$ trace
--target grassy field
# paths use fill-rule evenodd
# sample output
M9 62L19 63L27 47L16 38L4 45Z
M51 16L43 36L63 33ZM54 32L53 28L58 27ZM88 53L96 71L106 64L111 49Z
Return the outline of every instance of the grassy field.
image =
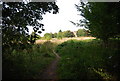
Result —
M76 40L70 40L62 43L57 46L56 51L61 57L61 58L58 65L58 69L59 79L75 79L79 81L80 80L89 81L93 80L98 81L118 81L119 77L120 68L119 64L120 60L119 61L120 56L118 52L119 52L119 49L116 48L112 46L113 47L108 47L106 48L102 46L102 41L98 40L94 40L90 39L92 40L84 40L80 41ZM112 42L109 44L114 43L116 43L114 42L116 41Z
M94 39L96 38L94 37L73 37L69 38L63 38L61 39L53 38L50 40L48 41L52 41L51 42L59 44L72 39L81 40ZM36 40L36 44L38 44L46 42L48 40L42 40L38 39L40 40Z

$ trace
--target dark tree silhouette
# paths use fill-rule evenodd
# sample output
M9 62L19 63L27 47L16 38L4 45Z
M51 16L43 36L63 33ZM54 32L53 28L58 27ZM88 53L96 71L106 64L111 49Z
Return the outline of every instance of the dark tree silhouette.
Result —
M3 37L2 41L3 40L2 44L3 46L3 51L4 49L4 48L8 48L13 47L20 43L24 44L27 43L28 43L28 41L32 43L36 41L33 41L29 40L30 35L28 34L29 32L29 30L27 26L29 26L33 27L34 32L37 33L42 33L43 30L44 32L43 24L38 22L38 20L42 20L43 19L42 16L44 14L47 12L55 14L58 12L58 7L55 2L31 2L26 4L23 2L3 2L2 13L2 30L3 32L2 39ZM34 36L35 37L31 36L31 37L36 39L35 33Z
M85 17L79 21L81 22L79 23L77 23L77 24L73 22L72 23L76 25L84 26L85 28L89 29L92 35L93 36L94 36L101 39L105 42L106 42L110 39L108 38L112 38L116 37L116 38L120 37L120 32L119 34L120 30L119 28L120 24L120 18L119 20L120 15L119 12L120 14L119 8L120 10L120 4L118 3L108 3L104 2L98 3L88 3L86 4L82 2L81 3L80 5L76 5L77 10L82 14L79 14L83 17Z

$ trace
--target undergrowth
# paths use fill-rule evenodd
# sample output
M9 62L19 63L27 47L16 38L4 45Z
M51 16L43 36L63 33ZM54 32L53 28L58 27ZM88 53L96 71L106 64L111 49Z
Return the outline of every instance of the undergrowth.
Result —
M14 50L14 48L11 52L11 54L4 54L3 52L3 80L6 79L38 79L40 76L42 72L55 57L55 55L54 55L52 50L54 49L55 45L52 43L48 41L42 44L34 45L32 45L32 48L27 47L30 49L18 50Z
M103 47L102 45L102 41L98 40L87 40L81 41L73 40L69 40L57 46L56 51L61 57L61 58L58 65L58 70L59 78L62 79L75 79L79 81L80 80L88 81L92 80L101 81L118 81L120 73L120 59L119 61L120 56L118 52L120 50L115 48L116 47ZM112 41L113 43L116 41Z

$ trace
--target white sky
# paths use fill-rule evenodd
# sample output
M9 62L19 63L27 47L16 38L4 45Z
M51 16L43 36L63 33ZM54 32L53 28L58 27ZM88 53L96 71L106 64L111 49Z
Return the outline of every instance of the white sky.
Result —
M44 25L44 27L45 31L41 32L43 33L39 35L42 36L46 33L48 33L53 32L51 33L58 32L60 30L64 31L67 30L75 31L81 28L79 27L77 27L73 25L70 21L78 22L78 19L79 21L81 17L78 15L76 14L80 14L79 13L75 7L75 4L78 4L80 0L57 0L56 4L58 5L59 9L59 13L55 14L49 13L45 13L47 14L43 15L43 20L41 21Z

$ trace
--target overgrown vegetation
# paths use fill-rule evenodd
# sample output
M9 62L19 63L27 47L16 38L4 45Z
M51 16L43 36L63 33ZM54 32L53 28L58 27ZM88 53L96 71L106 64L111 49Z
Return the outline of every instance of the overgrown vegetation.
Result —
M103 47L102 42L103 41L97 40L88 40L80 41L74 40L70 40L68 41L63 43L57 46L56 51L61 57L61 58L58 65L58 70L59 78L62 79L75 79L79 81L80 80L88 81L92 80L101 81L117 81L119 80L120 72L120 62L119 57L120 59L119 52L120 51L117 46L119 42L119 40L114 40L109 41L109 48L107 48Z
M3 2L2 5L2 44L3 68L2 73L3 71L3 80L6 79L17 79L36 78L36 74L37 75L41 72L38 70L42 70L52 59L52 57L54 57L51 51L52 45L51 47L52 44L48 42L49 43L45 43L42 45L35 45L34 43L37 38L39 38L40 37L36 34L38 33L42 33L45 29L43 28L44 24L37 22L43 19L42 15L46 13L47 12L55 14L57 13L59 9L55 2L32 2L26 1L29 3L19 2ZM30 35L29 34L29 30L28 26L33 28L34 32ZM46 47L50 45L50 47Z
M59 79L78 79L88 81L92 79L96 80L97 81L120 81L119 77L120 75L120 59L119 61L120 55L119 56L120 48L120 27L120 11L117 9L120 9L120 4L118 3L85 3L81 2L80 5L76 5L77 10L80 11L82 17L83 17L80 21L80 23L77 23L71 22L76 25L85 27L88 31L78 30L77 33L78 36L86 36L91 35L97 38L96 40L86 40L82 41L72 40L65 42L57 46L56 51L61 57L61 58L58 65L58 69ZM38 21L43 19L41 16L47 12L51 12L55 15L58 11L58 7L55 2L51 2L37 3L36 2L30 3L25 4L24 2L15 2L17 3L11 2L3 2L2 13L2 40L3 56L3 80L6 79L39 79L43 69L54 59L53 48L54 50L56 45L48 41L44 43L39 45L35 45L34 43L37 38L42 38L36 34L38 33L42 33L45 29L43 28L43 24L38 22ZM53 33L55 34L49 33L45 34L44 39L49 40L52 38L57 38L61 40L64 37L74 37L73 32L69 31L61 31L61 30L57 33ZM32 26L34 31L31 35L27 34L29 33L28 26Z
M6 79L40 79L40 77L42 72L54 58L55 57L53 53L53 50L56 45L48 41L42 44L37 45L33 45L31 48L17 51L17 50L14 49L11 54L7 53L9 54L4 54L3 57L3 80Z

